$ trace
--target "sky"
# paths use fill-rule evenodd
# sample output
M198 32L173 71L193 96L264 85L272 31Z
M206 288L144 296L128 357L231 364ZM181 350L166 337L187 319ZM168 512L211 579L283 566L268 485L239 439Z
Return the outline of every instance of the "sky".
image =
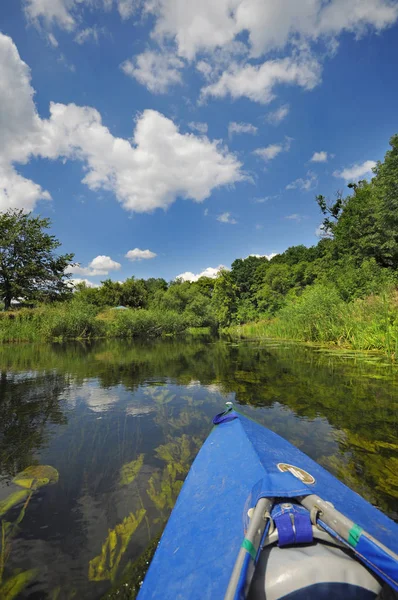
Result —
M297 244L314 245L319 240L321 217L315 198L320 193L332 199L338 191L347 192L347 182L370 177L376 161L383 159L390 137L398 131L398 0L167 0L2 0L0 4L0 211L16 207L52 219L52 232L62 243L62 251L76 253L72 277L96 285L108 277L121 282L130 276L196 279L202 273L214 277L221 265L229 268L233 260L253 254L269 257Z

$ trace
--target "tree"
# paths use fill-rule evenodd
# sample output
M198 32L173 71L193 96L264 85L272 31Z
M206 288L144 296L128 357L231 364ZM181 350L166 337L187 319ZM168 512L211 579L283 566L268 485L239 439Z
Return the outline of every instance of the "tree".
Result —
M65 274L65 269L72 264L73 254L56 255L55 250L62 245L54 236L44 232L51 227L51 221L46 218L34 217L29 213L19 210L11 209L4 213L0 214L0 294L7 311L10 307L12 300L20 298L31 300L60 299L72 293L71 287L68 283L69 274Z
M217 320L222 327L227 327L233 322L236 313L237 297L237 287L233 280L231 272L226 270L221 270L215 281L214 294L213 292L212 302Z
M380 228L382 232L381 257L382 265L396 269L398 268L398 133L390 139L391 150L387 151L384 162L378 162L375 170L376 176L373 181L377 196L380 202L380 211L379 215L380 223Z
M108 278L107 280L101 281L101 285L98 290L98 294L100 301L100 306L109 306L114 307L120 305L122 301L122 293L123 291L122 284L118 282L115 282Z
M137 280L133 277L129 277L122 285L121 301L123 305L128 306L132 308L145 308L148 303L148 293L145 284L144 280Z

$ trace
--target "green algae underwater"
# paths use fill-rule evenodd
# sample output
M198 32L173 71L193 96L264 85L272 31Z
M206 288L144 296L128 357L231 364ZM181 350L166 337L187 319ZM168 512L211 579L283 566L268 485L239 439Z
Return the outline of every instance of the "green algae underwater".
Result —
M381 355L373 353L338 352L273 341L239 342L202 337L184 341L168 340L144 343L113 341L44 345L19 344L0 348L0 597L7 598L66 600L74 598L134 598L158 539L193 460L212 427L211 419L229 400L237 404L240 410L290 441L395 520L398 494L398 370Z

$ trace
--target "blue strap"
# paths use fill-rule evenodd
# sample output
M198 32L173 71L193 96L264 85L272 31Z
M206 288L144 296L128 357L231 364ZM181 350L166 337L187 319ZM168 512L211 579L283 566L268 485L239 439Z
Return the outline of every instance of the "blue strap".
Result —
M228 408L228 409L216 415L213 419L213 424L217 425L223 423L231 421L237 418L238 418L238 414L230 408Z
M295 513L294 518L295 527L296 531L296 544L312 543L313 539L313 533L312 526L309 514Z
M281 547L295 543L295 537L291 519L290 514L286 512L280 515L274 519L278 532L278 546Z
M313 541L313 535L311 522L309 514L306 514L294 512L285 512L273 518L278 531L278 546L281 547L288 545L310 543Z

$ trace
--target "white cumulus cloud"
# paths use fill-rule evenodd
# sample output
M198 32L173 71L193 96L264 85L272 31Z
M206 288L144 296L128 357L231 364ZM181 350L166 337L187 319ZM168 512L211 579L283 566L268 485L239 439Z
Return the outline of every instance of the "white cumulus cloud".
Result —
M5 210L10 207L33 208L39 199L50 199L50 194L35 183L19 175L15 170L15 163L25 164L33 157L52 159L77 160L83 164L84 174L83 183L93 191L104 190L113 193L126 210L138 212L150 212L158 208L167 208L179 197L201 202L210 196L213 189L246 179L241 162L219 142L189 134L181 134L174 122L155 110L146 110L137 117L132 140L116 137L103 125L100 113L93 108L71 104L50 103L50 115L48 119L41 119L33 101L34 91L30 83L30 70L20 57L17 49L11 38L0 33L0 134L1 138L0 155L0 209Z
M113 260L108 256L103 255L99 255L90 262L89 267L95 271L99 274L106 274L112 270L118 270L121 268L121 264Z
M182 83L181 71L184 66L184 62L175 55L148 50L130 60L127 60L120 66L125 74L135 79L153 93L166 93L170 86Z
M82 283L83 283L89 288L93 288L100 287L96 284L85 278L72 278L68 280L67 285L70 286L74 287Z
M333 175L338 178L346 179L344 180L348 181L357 181L365 176L372 176L372 169L376 166L376 162L372 160L367 160L360 164L355 164L350 167L344 169L340 171L334 171Z
M180 279L184 281L188 281L193 282L198 281L199 278L204 277L212 278L212 279L216 278L220 271L226 269L225 265L220 265L214 268L212 267L208 267L198 274L194 274L193 272L186 272L182 273L175 278Z
M285 0L277 2L273 0L203 0L158 0L146 3L146 10L153 13L155 20L153 36L160 41L168 39L176 43L180 55L192 61L199 52L211 52L217 48L228 45L243 33L248 33L248 43L252 57L257 57L269 51L283 49L290 41L298 38L310 42L321 38L337 36L343 32L352 32L358 36L364 34L369 27L379 31L393 24L398 19L398 5L390 0L302 0Z
M103 255L99 255L92 260L87 267L82 266L78 263L67 267L66 273L70 273L85 276L90 276L107 275L111 271L119 270L121 268L121 264L113 260L108 256Z
M237 224L237 220L236 220L231 216L230 212L224 212L217 217L217 220L222 223L235 224Z
M249 123L244 123L230 122L228 128L228 132L230 139L235 134L247 134L256 135L258 130L259 129L255 126Z
M251 255L252 257L261 258L267 258L265 259L270 260L274 257L277 256L278 253L272 253L268 254L249 254L249 258Z
M126 253L125 257L132 261L136 261L152 259L156 257L158 255L148 249L144 250L138 249L140 248L136 248L134 249L130 250Z
M258 156L267 162L277 157L280 153L289 151L292 142L292 138L286 137L285 142L276 144L272 144L265 147L259 148L253 151L254 155Z
M269 60L259 65L234 63L226 70L222 74L218 80L202 88L202 100L209 96L220 98L230 96L234 99L241 97L246 97L250 100L265 104L270 103L275 97L275 87L282 84L295 84L307 90L311 90L321 82L321 66L315 58L305 54L302 58L288 57L280 59Z
M221 76L203 89L203 96L223 97L229 94L234 98L245 96L256 102L268 103L274 96L276 84L294 84L310 90L320 82L321 69L315 60L310 58L312 51L318 50L319 41L323 43L326 50L338 47L338 36L344 33L354 34L356 40L370 31L379 32L395 23L398 18L398 3L393 0L264 0L186 0L23 0L27 20L47 29L56 26L73 33L84 20L84 11L116 8L122 19L128 19L138 12L138 21L144 22L145 17L150 16L150 37L169 61L169 47L175 48L174 65L167 64L163 73L159 66L161 59L155 59L156 65L148 64L148 51L142 64L137 65L138 57L124 64L131 66L131 73L152 91L157 91L154 80L158 75L161 88L166 89L170 84L179 83L181 76L177 60L182 59L192 62L198 60L197 67L208 80L221 71ZM307 48L307 59L304 63L295 56L297 47ZM260 59L268 54L272 59L260 64L253 64L254 60ZM238 55L242 58L241 62L233 62ZM283 57L275 59L277 53Z
M315 188L318 183L318 179L315 173L308 171L306 178L299 178L292 182L286 186L286 190L300 189L304 191L309 191Z
M325 151L320 151L318 152L314 152L314 153L311 159L310 158L311 162L327 162L328 158L328 153Z

